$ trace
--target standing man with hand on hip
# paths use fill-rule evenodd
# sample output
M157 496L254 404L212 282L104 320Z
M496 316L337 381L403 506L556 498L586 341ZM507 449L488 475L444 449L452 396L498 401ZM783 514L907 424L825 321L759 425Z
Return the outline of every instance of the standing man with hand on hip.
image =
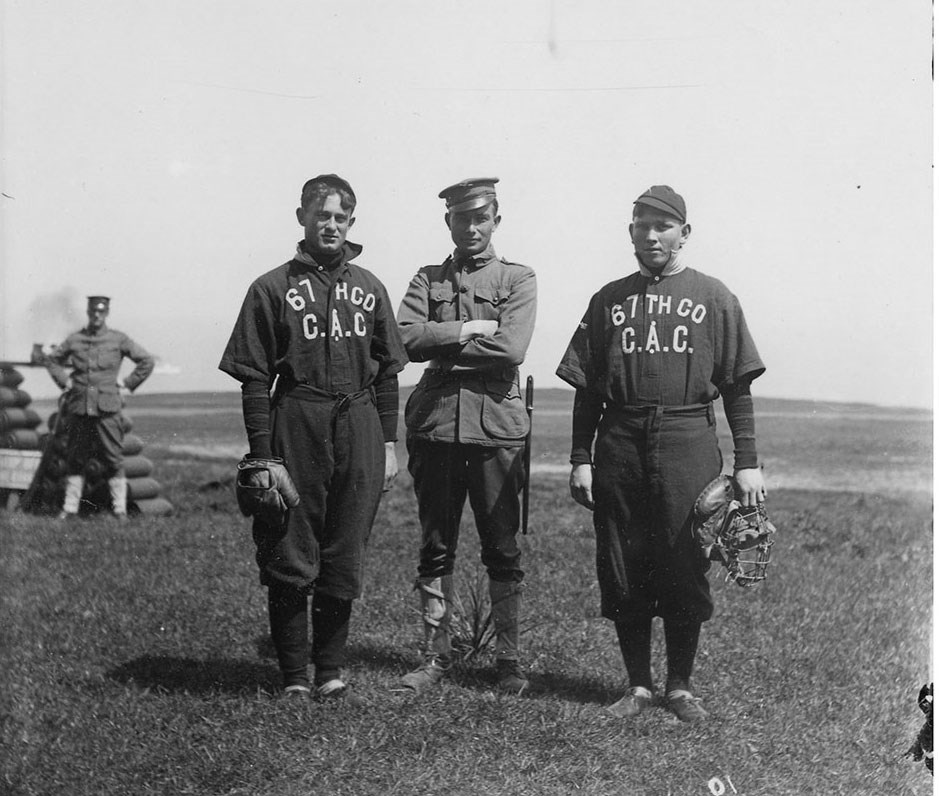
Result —
M353 223L357 198L348 182L334 174L322 174L305 182L296 216L305 233L291 260L257 278L250 286L219 367L241 383L243 412L250 452L239 466L238 491L256 486L242 481L243 474L257 472L262 485L272 482L280 494L273 496L280 509L265 505L254 511L237 494L243 511L254 514L253 531L261 584L267 587L270 628L286 695L311 695L307 665L312 657L315 695L319 698L341 697L347 690L341 675L353 601L361 595L366 546L383 489L388 489L397 474L398 373L408 362L385 288L375 275L353 262L363 248L346 240ZM312 654L308 653L308 624L312 625Z
M422 532L417 582L424 626L423 665L402 678L402 685L417 692L441 681L452 664L449 622L452 614L453 576L462 510L468 494L480 540L482 561L488 572L496 645L497 678L500 689L519 694L529 686L519 662L519 615L523 574L517 538L520 516L519 495L523 486L523 452L529 421L520 390L518 368L523 361L533 333L536 308L536 279L533 269L497 258L490 239L501 222L494 178L466 180L443 190L439 195L446 203L445 221L456 249L442 264L422 267L412 280L398 311L399 328L411 361L429 363L405 410L410 472L413 476Z
M694 722L708 715L691 690L690 680L702 623L710 618L714 609L707 577L708 561L692 532L693 505L701 492L722 470L712 401L721 397L733 438L735 490L742 505L755 505L765 500L765 488L758 462L750 383L765 371L735 296L718 280L686 266L682 253L691 233L683 198L668 186L652 186L635 201L630 232L639 271L605 285L592 299L556 372L576 389L573 417L570 488L575 501L593 510L602 615L614 622L631 688L609 711L620 717L634 717L652 704L651 631L653 616L663 617L667 660L666 703L679 720Z
M50 354L46 362L50 374L60 389L66 390L61 410L68 419L67 442L67 473L64 503L58 519L64 519L78 514L85 483L84 468L92 457L99 457L106 467L113 514L123 520L127 514L127 482L123 467L123 453L124 425L121 412L124 403L120 390L132 392L153 372L154 360L149 353L122 332L108 328L106 322L110 308L110 298L105 296L89 296L87 307L88 324L81 330L72 334ZM137 366L118 384L119 370L125 356Z

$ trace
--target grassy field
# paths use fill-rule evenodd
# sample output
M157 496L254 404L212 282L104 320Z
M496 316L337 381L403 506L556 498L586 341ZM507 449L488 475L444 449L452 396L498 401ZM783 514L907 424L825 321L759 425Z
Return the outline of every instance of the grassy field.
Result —
M717 611L704 630L695 681L713 719L704 725L684 726L660 708L627 723L606 716L602 708L619 697L626 682L611 625L599 617L590 514L569 500L566 483L570 393L545 391L537 399L531 532L522 542L527 575L525 653L534 688L528 698L507 697L494 692L488 650L460 664L453 680L428 696L394 694L395 679L416 661L419 626L413 583L418 535L414 499L406 471L383 501L372 537L366 596L355 606L348 672L358 704L321 704L278 699L276 665L267 635L264 592L257 584L248 522L237 513L231 491L232 467L244 449L237 395L139 396L129 411L175 516L137 518L125 526L101 517L64 526L17 512L0 516L0 794L279 794L703 794L927 794L933 783L924 766L901 757L922 723L915 696L930 674L932 586L932 417L926 412L758 400L758 427L778 539L769 580L752 591L726 584L712 571ZM479 578L478 547L467 509L458 580L464 598ZM661 632L656 628L655 659L662 660Z

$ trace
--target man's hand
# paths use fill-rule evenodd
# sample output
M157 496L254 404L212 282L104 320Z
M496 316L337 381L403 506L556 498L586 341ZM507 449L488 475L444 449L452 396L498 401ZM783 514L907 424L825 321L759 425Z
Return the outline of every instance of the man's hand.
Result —
M577 503L591 510L595 507L592 492L592 465L588 464L579 464L572 467L569 483L571 496Z
M762 470L758 468L735 470L734 476L738 489L739 499L743 506L754 506L765 501L766 493Z
M498 328L498 321L494 320L472 320L463 322L460 332L459 342L462 344L478 337L488 336L494 334Z
M383 492L389 491L398 473L398 461L395 449L395 442L387 442L384 444L385 450L385 466Z

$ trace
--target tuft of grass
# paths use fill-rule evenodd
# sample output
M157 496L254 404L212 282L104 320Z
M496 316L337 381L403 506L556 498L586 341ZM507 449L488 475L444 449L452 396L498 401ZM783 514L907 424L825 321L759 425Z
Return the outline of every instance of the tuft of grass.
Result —
M451 640L454 652L460 661L468 662L480 656L491 648L495 638L495 630L488 591L488 578L485 572L477 569L473 577L464 576L456 578L453 596L453 613L451 621Z

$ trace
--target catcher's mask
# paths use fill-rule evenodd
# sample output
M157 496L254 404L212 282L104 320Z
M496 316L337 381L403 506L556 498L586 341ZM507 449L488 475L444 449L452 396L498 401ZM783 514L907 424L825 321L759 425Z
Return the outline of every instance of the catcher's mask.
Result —
M733 581L743 587L753 586L766 578L766 570L771 560L772 535L777 530L768 518L763 502L753 506L744 506L734 498L733 482L728 476L722 475L709 484L695 502L693 528L698 541L710 559L721 563L727 571L725 581Z

